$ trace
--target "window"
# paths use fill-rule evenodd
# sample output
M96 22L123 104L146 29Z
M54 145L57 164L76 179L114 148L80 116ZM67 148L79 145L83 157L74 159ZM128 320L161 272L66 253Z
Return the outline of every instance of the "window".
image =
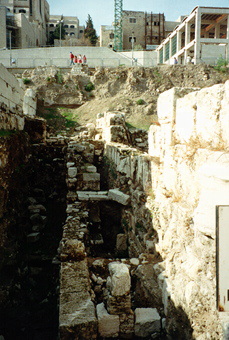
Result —
M70 33L71 37L72 36L76 34L73 32Z
M80 30L79 33L83 33L83 30Z
M161 24L158 22L154 22L154 26L159 26Z
M70 28L75 28L75 26L74 25L70 25Z
M111 38L109 39L114 39L114 33L110 33L109 37Z
M54 24L51 24L48 26L53 27L54 27Z
M26 10L22 9L19 9L19 13L26 13Z
M64 25L64 28L68 28L69 26L68 25Z
M129 42L132 42L132 38L134 39L134 44L136 41L136 37L132 37L133 36L129 37Z
M68 32L65 32L65 35L68 35Z
M130 18L129 21L131 23L136 23L136 18Z

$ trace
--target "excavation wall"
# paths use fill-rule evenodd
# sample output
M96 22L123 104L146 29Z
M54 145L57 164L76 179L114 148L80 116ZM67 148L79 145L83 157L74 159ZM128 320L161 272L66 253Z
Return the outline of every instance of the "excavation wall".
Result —
M164 303L164 311L168 318L171 314L174 306L183 310L189 319L193 332L192 336L196 339L222 339L219 317L225 314L218 311L219 298L217 294L217 282L222 279L216 269L217 259L221 250L216 247L218 240L217 231L217 206L227 205L229 201L228 180L229 169L228 156L228 134L229 82L224 85L217 85L184 95L184 90L176 87L160 95L158 102L158 111L159 125L152 125L149 134L149 154L158 159L158 164L152 161L152 189L153 199L151 203L153 214L153 224L158 236L156 247L163 260L160 265L163 271L160 277ZM167 329L170 334L180 321L175 318L168 320ZM185 338L180 329L179 333L181 338Z

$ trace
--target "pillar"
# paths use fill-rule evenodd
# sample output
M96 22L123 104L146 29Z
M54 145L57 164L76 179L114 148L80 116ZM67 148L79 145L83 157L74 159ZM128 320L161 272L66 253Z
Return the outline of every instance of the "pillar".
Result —
M185 47L190 43L190 24L189 22L185 22ZM184 64L188 63L187 62L188 52L186 48L185 48L184 57Z
M215 32L214 37L215 39L219 39L220 37L220 24L219 23L215 25Z
M227 40L228 42L227 41L226 52L226 59L229 60L229 16L228 14L227 21Z
M195 43L194 54L194 58L195 64L196 64L200 63L201 55L201 45L200 41L201 37L201 14L199 6L196 11L195 22Z

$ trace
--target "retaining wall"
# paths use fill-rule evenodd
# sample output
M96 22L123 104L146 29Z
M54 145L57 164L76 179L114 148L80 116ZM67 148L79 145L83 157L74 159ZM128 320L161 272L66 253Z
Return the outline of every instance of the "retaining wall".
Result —
M217 309L216 240L216 205L228 205L229 199L229 156L228 152L229 140L228 135L229 113L229 82L222 84L200 90L174 88L161 94L158 101L158 111L159 125L152 125L149 134L149 154L158 160L158 166L152 161L153 177L158 170L157 180L152 181L152 191L155 198L151 203L151 208L154 213L154 228L158 234L158 241L155 245L163 260L160 265L163 270L162 290L164 302L164 312L168 317L171 300L175 307L180 306L187 316L193 329L193 335L195 339L222 339L220 320L221 314ZM178 321L174 320L167 327L168 332ZM191 92L185 95L185 91Z

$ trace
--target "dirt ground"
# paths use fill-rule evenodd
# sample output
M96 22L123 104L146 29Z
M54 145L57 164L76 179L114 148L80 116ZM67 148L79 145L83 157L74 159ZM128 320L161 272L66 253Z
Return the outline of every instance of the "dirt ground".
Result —
M107 111L117 112L124 112L126 115L126 120L129 126L145 129L147 130L152 122L157 120L157 112L156 107L159 94L173 87L193 87L198 89L211 86L218 83L223 83L229 79L229 71L221 72L208 65L202 64L198 65L189 65L185 66L179 65L162 65L157 67L145 68L141 67L129 68L125 67L111 68L97 68L94 70L78 70L74 73L64 73L59 69L55 67L41 67L31 71L25 71L22 77L28 80L26 87L32 87L37 93L39 101L38 114L47 119L48 122L59 121L57 130L70 129L89 123L95 123L97 114Z

